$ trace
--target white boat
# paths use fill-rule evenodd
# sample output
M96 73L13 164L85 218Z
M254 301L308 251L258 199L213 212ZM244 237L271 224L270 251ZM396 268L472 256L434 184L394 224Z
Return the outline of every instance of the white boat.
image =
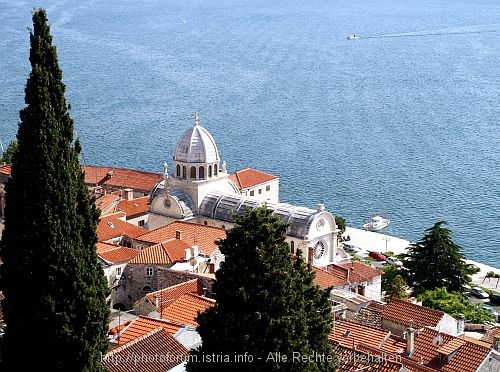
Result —
M372 217L371 217L369 221L364 224L363 225L363 229L367 230L368 231L378 231L384 229L390 224L390 220L380 215L376 215Z
M355 34L348 36L347 38L348 40L359 39L362 37L358 35L353 35Z

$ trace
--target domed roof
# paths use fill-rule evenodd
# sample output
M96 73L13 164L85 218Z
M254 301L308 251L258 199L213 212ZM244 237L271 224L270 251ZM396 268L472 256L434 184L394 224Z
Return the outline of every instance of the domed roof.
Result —
M195 118L195 125L191 128L187 129L181 136L177 142L174 158L175 161L190 163L219 163L219 154L214 140L211 134L204 128L198 124L198 117L196 113Z

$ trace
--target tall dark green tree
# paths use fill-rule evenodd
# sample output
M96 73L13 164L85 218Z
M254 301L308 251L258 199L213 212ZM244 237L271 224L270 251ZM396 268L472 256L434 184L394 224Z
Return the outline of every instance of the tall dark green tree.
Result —
M5 150L2 155L0 162L4 162L9 164L13 161L12 160L13 155L17 150L18 145L17 140L14 140L10 142Z
M464 292L464 286L471 281L471 275L477 271L474 266L465 262L465 257L461 251L461 247L453 242L451 238L451 231L444 225L448 224L444 221L439 221L431 228L427 230L422 240L410 246L407 253L402 256L406 270L405 273L405 279L408 285L413 288L414 292L419 293L426 290L430 290L443 287L449 292Z
M25 88L25 107L20 112L20 122L17 135L18 147L13 156L11 177L6 186L5 226L0 247L0 254L3 264L0 268L0 286L4 293L3 309L6 328L2 350L0 369L5 372L25 370L50 371L99 371L103 369L99 356L107 349L108 308L106 300L109 291L101 268L98 262L95 247L97 241L96 228L99 214L84 182L84 177L78 158L81 147L73 138L73 123L65 97L65 89L45 10L40 9L33 11L33 29L30 35L30 61L32 69Z
M203 342L202 346L193 352L186 370L191 371L331 371L335 370L332 351L327 339L332 325L331 306L329 299L330 291L323 291L313 283L314 273L307 267L299 253L295 260L291 258L285 236L287 227L264 206L239 217L235 216L235 226L227 232L226 238L218 243L220 250L225 256L225 261L217 272L213 288L217 302L214 306L198 316L198 330ZM212 358L219 358L213 362Z

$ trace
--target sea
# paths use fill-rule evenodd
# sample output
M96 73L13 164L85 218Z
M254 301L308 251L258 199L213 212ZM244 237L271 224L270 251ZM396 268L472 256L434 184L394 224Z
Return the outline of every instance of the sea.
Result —
M24 88L29 72L29 33L33 8L46 8L66 88L66 96L83 148L81 163L163 172L163 161L171 162L177 138L194 123L194 112L213 136L229 172L249 166L279 176L281 201L312 208L323 202L327 210L346 219L348 226L360 228L367 218L378 212L392 219L387 234L416 242L438 221L446 221L453 240L469 259L500 268L500 8L498 0L381 0L377 1L361 0L180 0L34 1L0 0L0 138L3 149L16 136L20 109L24 107Z

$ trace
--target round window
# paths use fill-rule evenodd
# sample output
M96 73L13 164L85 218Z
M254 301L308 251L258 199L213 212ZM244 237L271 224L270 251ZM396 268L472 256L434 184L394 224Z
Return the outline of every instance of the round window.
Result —
M320 242L316 243L314 250L314 258L317 260L323 257L325 253L325 245L321 240Z

